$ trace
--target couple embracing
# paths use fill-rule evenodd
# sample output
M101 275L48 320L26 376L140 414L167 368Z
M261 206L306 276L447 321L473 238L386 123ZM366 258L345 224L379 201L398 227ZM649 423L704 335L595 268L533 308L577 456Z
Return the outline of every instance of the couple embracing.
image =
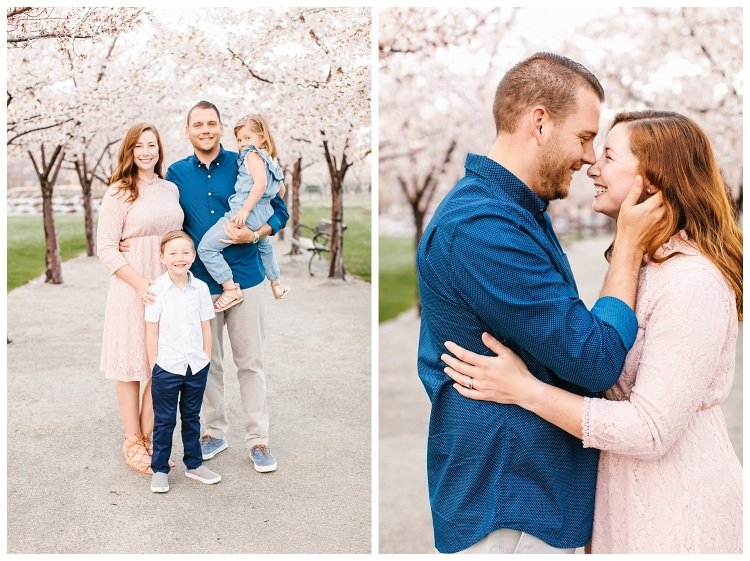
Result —
M283 201L283 174L276 161L276 146L267 122L260 114L243 117L233 129L240 154L226 150L220 143L224 128L216 105L202 100L188 111L185 133L195 153L170 165L165 177L162 173L163 151L159 134L153 125L142 123L129 128L119 150L118 163L100 209L97 235L98 257L112 274L105 309L101 368L107 378L115 380L116 395L125 434L123 452L127 465L142 473L152 474L151 489L155 492L169 491L168 474L174 463L169 459L179 406L186 476L208 484L218 483L222 477L202 464L228 447L223 367L223 331L226 326L237 371L245 428L245 440L250 458L257 472L276 471L277 463L269 448L269 420L263 363L264 313L261 288L266 277L277 300L286 295L268 238L286 225L288 214Z
M569 553L587 544L593 553L736 553L742 550L742 473L719 406L732 386L738 322L742 317L742 237L708 139L692 119L671 111L641 111L616 114L598 158L593 150L604 92L597 78L581 64L552 53L538 53L512 67L498 84L493 109L497 136L488 156L468 154L465 175L439 205L418 246L416 265L423 308L417 370L432 403L427 456L428 479L436 548L444 553ZM549 201L566 197L572 176L586 164L593 183L593 209L617 221L616 237L605 255L610 264L599 298L590 311L579 298L571 269L546 212Z

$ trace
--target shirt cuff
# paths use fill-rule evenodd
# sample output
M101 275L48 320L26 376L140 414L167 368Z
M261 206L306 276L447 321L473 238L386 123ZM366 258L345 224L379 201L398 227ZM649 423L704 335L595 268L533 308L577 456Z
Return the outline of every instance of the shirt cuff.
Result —
M272 231L271 235L275 235L282 227L281 220L274 214L268 219L267 224L271 227Z
M622 342L626 349L630 349L634 343L637 335L638 325L636 316L633 310L620 299L610 296L606 296L598 299L591 311L593 315L597 316L600 320L614 328L620 337Z

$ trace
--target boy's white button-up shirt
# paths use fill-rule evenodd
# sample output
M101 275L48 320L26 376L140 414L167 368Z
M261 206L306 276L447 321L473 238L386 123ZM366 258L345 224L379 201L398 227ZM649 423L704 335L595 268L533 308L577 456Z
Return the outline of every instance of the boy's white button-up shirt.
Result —
M197 373L211 361L204 351L201 322L215 317L212 301L207 284L196 278L188 270L188 282L185 288L175 286L167 272L157 278L151 288L156 297L156 302L145 307L145 321L159 324L157 355L156 363L163 369L173 374L186 375L188 365L193 373Z

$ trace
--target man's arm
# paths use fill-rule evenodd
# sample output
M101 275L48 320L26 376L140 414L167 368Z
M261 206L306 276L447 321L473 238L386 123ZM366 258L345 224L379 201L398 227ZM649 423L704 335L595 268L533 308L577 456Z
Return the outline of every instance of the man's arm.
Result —
M527 224L505 209L492 209L486 214L469 217L458 225L450 245L450 282L465 303L493 335L520 354L533 370L532 358L562 379L593 392L605 390L612 386L620 374L627 352L633 343L637 332L637 321L631 308L616 298L601 299L590 311L556 267L557 251L529 217Z
M271 205L273 209L274 213L268 220L257 232L258 238L267 235L273 235L286 226L289 217L287 209L285 204L279 195L278 195L271 200ZM227 220L224 227L227 238L220 241L224 243L236 244L247 243L254 243L257 239L252 231L245 226L238 227Z

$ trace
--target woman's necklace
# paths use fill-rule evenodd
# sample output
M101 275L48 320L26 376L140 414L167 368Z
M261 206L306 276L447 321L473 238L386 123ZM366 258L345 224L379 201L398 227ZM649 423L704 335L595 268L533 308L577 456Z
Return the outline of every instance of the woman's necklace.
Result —
M149 179L145 179L139 175L138 177L139 183L147 185L153 184L158 178L158 176L155 172Z

